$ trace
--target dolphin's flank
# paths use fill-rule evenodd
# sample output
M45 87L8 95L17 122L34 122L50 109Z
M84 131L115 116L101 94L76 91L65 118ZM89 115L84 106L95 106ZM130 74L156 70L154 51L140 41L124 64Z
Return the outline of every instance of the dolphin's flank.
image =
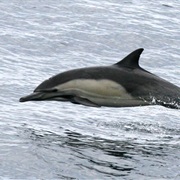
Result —
M105 106L112 107L130 107L134 106L155 105L161 105L169 108L180 109L180 88L177 86L149 72L145 70L139 66L139 59L143 49L141 48L134 51L127 56L119 62L113 65L109 66L104 66L84 68L76 69L68 71L58 74L43 82L35 89L33 93L27 96L20 98L20 102L31 101L55 100L60 101L69 101L75 104L80 104L88 106L97 107Z

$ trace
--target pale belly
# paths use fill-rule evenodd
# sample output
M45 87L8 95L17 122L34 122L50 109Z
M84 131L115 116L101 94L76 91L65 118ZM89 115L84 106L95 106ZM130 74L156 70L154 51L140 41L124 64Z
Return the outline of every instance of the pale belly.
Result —
M113 81L109 80L95 80L83 79L81 80L73 80L57 86L55 87L58 91L59 95L74 95L83 99L87 99L92 102L99 105L100 106L107 106L116 107L133 106L148 105L149 103L142 101L144 100L137 99L133 97L126 91L124 87L117 83Z

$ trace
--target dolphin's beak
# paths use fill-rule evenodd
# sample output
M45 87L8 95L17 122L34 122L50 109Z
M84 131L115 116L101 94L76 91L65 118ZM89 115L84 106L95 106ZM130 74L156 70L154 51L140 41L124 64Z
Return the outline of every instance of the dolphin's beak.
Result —
M44 93L40 92L35 92L27 96L21 97L19 100L20 102L33 101L43 100Z
M20 98L19 101L21 102L32 101L36 101L51 100L63 101L67 101L73 97L74 96L64 94L62 93L52 91L46 90L42 90L44 91L34 92L31 94Z

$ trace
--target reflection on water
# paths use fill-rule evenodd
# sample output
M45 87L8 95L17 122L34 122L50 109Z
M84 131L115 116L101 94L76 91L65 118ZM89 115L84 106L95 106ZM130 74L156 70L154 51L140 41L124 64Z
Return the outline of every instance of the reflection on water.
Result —
M35 151L36 147L41 150L41 157L46 157L49 151L54 153L55 159L51 159L51 161L57 161L61 164L66 159L68 164L65 166L60 165L62 169L66 169L68 166L72 167L73 165L77 167L86 171L86 178L91 178L90 174L96 174L100 178L130 176L132 172L136 171L139 177L146 175L152 177L155 175L149 172L149 166L151 166L155 169L167 168L165 162L166 157L168 157L168 154L173 152L173 149L177 149L177 145L170 145L168 148L168 143L162 142L145 142L144 144L135 142L132 140L126 140L122 141L114 140L110 140L97 137L92 137L68 130L65 130L64 134L60 135L50 132L44 132L42 135L42 132L35 131L32 129L30 129L26 132L34 145ZM145 161L148 166L144 166ZM58 177L63 176L63 171L62 170L62 174ZM78 177L77 173L76 176L71 177ZM62 153L62 148L64 150Z

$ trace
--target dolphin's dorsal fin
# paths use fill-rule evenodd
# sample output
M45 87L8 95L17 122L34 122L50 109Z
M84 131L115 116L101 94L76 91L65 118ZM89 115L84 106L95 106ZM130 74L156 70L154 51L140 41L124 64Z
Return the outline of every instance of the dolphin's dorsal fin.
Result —
M124 66L122 67L135 68L139 68L139 60L140 56L144 49L143 48L139 48L141 49L138 49L134 51L128 55L123 59L114 65L120 66L118 67L120 67Z

